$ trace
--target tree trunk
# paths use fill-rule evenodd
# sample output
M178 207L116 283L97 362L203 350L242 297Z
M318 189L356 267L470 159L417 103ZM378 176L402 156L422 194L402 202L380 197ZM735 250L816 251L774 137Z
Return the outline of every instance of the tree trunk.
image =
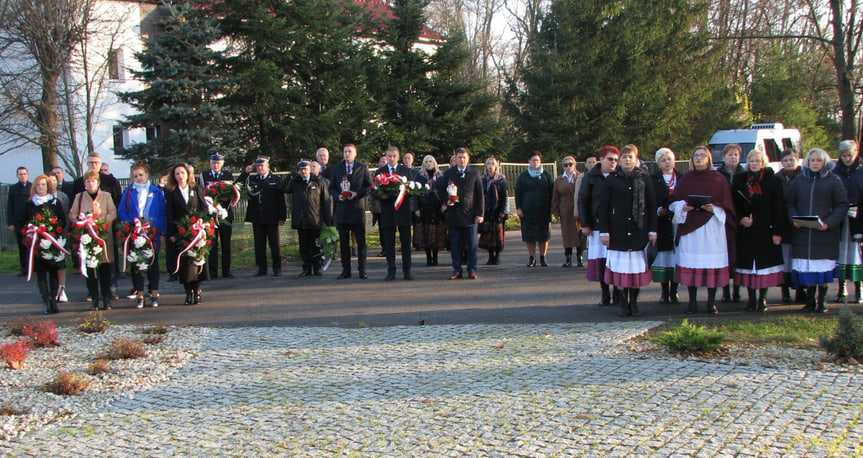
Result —
M59 123L57 111L57 103L58 99L57 86L60 74L57 72L43 70L42 75L42 95L40 103L37 109L37 122L40 135L40 145L42 153L44 172L46 173L57 165L57 153L59 145L58 131Z
M837 76L837 84L842 120L842 139L856 139L856 130L854 94L851 81L848 72L848 68L845 51L845 42L846 38L843 30L842 17L842 2L838 0L830 0L830 6L832 15L831 20L833 31L832 45L833 49L833 61Z

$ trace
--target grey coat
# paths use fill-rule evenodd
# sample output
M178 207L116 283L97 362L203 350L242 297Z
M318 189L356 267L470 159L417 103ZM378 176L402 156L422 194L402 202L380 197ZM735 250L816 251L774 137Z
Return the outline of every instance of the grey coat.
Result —
M789 216L818 215L830 228L825 231L803 228L795 228L792 241L792 257L800 259L821 260L837 260L839 253L840 227L845 219L849 206L846 190L840 179L825 167L818 174L804 167L802 173L794 178L786 188L784 193Z

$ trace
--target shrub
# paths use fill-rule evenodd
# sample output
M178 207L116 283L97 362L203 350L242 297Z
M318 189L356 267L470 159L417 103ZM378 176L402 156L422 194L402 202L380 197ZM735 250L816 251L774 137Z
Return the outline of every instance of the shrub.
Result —
M162 334L157 334L155 335L149 335L143 339L141 341L142 344L149 345L155 345L160 343L164 340L165 336Z
M7 328L12 336L22 336L24 335L22 331L25 326L35 326L36 322L30 315L22 315L21 317L15 318L10 320L3 323L3 327Z
M723 333L690 323L685 318L680 324L671 330L663 332L652 340L667 348L670 351L678 353L704 353L711 352L719 348L722 344L725 337Z
M0 407L0 416L13 416L22 415L28 412L8 405Z
M130 359L140 358L146 356L146 352L141 343L122 338L116 338L106 354L100 355L100 358L109 360Z
M107 360L99 358L95 360L87 366L87 373L91 375L95 375L102 374L110 372L109 363Z
M30 351L30 345L27 340L22 339L17 342L4 344L0 349L0 356L10 369L19 369L23 364Z
M52 381L48 382L44 387L44 390L59 395L78 395L90 385L90 382L84 379L83 375L64 372L59 372Z
M104 317L101 311L89 311L86 316L80 320L78 326L80 331L91 334L96 333L103 333L110 323Z
M142 329L143 334L148 335L163 335L169 333L171 330L171 328L163 323L160 323L156 325Z
M23 335L29 337L31 345L36 348L43 348L61 346L58 340L59 334L55 323L50 320L38 322L35 326L27 325L22 330Z
M836 334L830 338L822 336L820 339L820 346L828 353L838 358L847 359L863 360L863 325L859 317L855 316L847 304L841 307L838 319L838 323Z

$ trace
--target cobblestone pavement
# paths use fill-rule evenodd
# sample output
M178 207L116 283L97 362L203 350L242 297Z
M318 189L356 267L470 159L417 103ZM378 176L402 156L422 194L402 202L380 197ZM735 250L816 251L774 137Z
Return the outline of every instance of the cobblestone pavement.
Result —
M104 454L112 456L286 455L295 456L621 456L625 455L686 456L850 456L863 454L861 421L863 382L852 374L827 371L808 371L646 358L627 351L620 341L643 332L658 322L519 325L452 325L348 329L330 328L214 328L198 354L168 382L118 400L98 411L57 422L12 442L0 454L12 456L76 456Z

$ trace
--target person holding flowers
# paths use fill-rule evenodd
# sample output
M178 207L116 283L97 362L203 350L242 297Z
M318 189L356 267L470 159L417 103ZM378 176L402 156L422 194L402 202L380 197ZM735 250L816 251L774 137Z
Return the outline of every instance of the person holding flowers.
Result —
M96 170L88 170L83 177L84 190L75 196L68 215L72 222L72 228L75 238L74 242L80 262L80 267L86 278L86 282L93 310L99 309L101 296L103 310L110 310L113 295L111 289L111 271L114 260L113 237L110 226L117 216L117 210L110 193L100 189L100 172Z
M28 258L28 280L35 271L39 291L43 302L45 314L59 313L55 292L59 288L58 273L61 269L65 269L65 260L69 253L65 248L65 240L63 236L65 232L66 218L59 200L55 196L56 189L46 175L39 175L33 182L30 192L30 197L25 206L25 216L28 223L22 230L25 237Z
M214 153L209 157L211 170L202 174L202 180L206 195L213 198L214 204L218 204L227 211L227 217L222 220L225 224L219 224L212 246L208 261L211 278L216 278L218 274L219 257L221 253L222 273L222 278L234 278L230 271L231 263L231 244L233 215L233 208L239 200L240 196L239 190L234 183L234 178L232 173L223 169L224 163L224 156L218 153Z
M161 246L161 240L167 228L166 217L166 205L164 193L149 181L149 169L146 163L138 162L131 167L130 174L132 183L125 191L120 200L119 216L123 223L120 228L120 244L124 269L127 264L132 274L133 288L129 295L136 299L136 308L144 307L144 278L147 277L152 307L159 307L159 294L160 272L158 257L158 252Z
M180 163L171 167L167 184L166 202L167 236L171 243L176 244L176 251L178 258L176 262L176 271L186 293L185 305L199 304L201 300L201 283L210 279L206 264L206 255L209 249L210 239L215 230L210 221L203 219L207 212L207 205L201 188L196 185L193 174L188 165Z
M399 163L400 150L394 146L389 146L385 152L386 164L377 169L373 181L373 197L380 201L381 212L380 221L382 247L387 263L387 274L384 281L391 281L395 279L396 273L395 251L396 247L396 234L398 230L402 265L403 279L408 280L414 280L411 271L411 253L412 249L411 240L412 212L418 208L417 198L409 195L409 189L417 185L413 181L415 173L411 168ZM387 190L391 182L399 190L391 193Z

